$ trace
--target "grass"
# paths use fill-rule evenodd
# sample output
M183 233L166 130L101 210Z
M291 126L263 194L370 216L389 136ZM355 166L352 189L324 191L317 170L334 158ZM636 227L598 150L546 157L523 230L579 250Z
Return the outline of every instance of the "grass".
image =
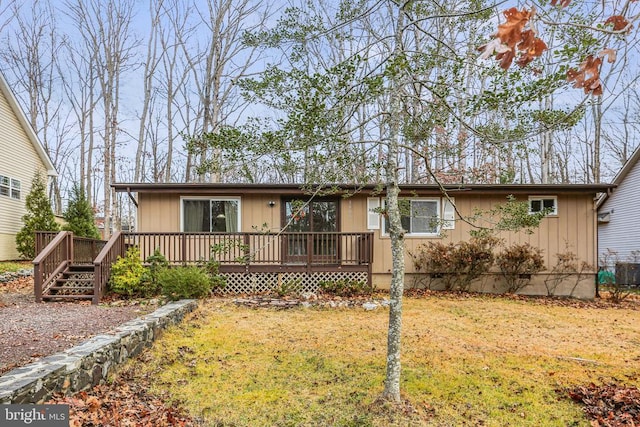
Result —
M16 262L2 261L0 264L0 274L8 272L14 272L22 269L26 269L33 268L33 264L28 261L20 261Z
M580 406L560 397L557 390L586 383L614 381L640 386L636 368L640 355L640 311L625 309L575 308L529 301L482 297L460 298L440 296L421 299L404 299L402 391L410 406L391 408L374 403L383 389L387 312L383 310L368 312L358 309L332 310L309 309L282 311L239 308L225 302L207 301L188 321L168 331L138 363L136 371L152 380L152 390L180 402L194 415L203 418L207 425L224 426L272 425L277 426L406 426L410 425L443 426L483 425L488 426L589 426Z

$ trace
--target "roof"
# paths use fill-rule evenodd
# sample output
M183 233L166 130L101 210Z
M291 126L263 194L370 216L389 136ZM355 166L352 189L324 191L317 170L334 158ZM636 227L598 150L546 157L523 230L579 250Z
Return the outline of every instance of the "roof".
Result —
M626 177L633 169L637 163L640 158L640 146L636 147L636 148L631 156L618 172L614 178L613 183L616 187L620 185ZM608 198L611 192L606 192L601 195L597 201L597 209L599 209L602 205Z
M15 95L9 86L2 72L0 72L0 90L4 95L15 114L20 124L24 130L29 140L32 144L37 154L38 154L46 168L48 176L57 176L58 174L50 158L19 104Z
M204 194L214 192L218 194L257 194L269 192L285 195L309 194L309 186L305 189L302 184L288 184L204 183L116 183L112 185L116 192L141 193L149 193L153 192L172 193ZM451 193L464 192L475 194L525 194L548 195L566 193L598 194L607 192L614 188L614 184L458 184L442 186L446 191ZM441 194L441 187L436 184L400 184L401 193L434 194ZM326 189L337 188L339 193L356 192L356 191L374 193L382 187L378 185L335 184L322 186Z

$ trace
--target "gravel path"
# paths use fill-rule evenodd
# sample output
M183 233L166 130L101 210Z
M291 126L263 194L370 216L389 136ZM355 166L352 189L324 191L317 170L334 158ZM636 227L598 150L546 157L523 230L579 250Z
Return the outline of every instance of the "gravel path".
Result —
M156 306L122 305L105 305L93 306L89 301L77 302L57 302L35 303L33 293L33 282L31 277L19 279L8 283L0 283L0 375L10 370L72 347L94 336L108 331L127 321L152 311Z

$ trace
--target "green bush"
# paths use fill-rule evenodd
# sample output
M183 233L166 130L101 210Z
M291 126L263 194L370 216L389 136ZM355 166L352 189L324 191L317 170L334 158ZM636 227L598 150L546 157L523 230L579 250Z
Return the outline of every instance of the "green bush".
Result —
M226 285L226 277L220 274L219 271L220 263L212 258L207 261L201 259L196 265L207 274L210 284L210 290L219 290L223 289Z
M27 213L22 218L23 226L16 236L16 248L22 257L28 259L32 259L38 254L35 254L35 231L58 231L59 227L55 220L49 199L46 193L46 183L41 173L37 172L32 181L31 189L25 200Z
M195 266L162 269L157 276L162 290L162 294L172 300L176 300L184 298L200 298L205 297L211 293L211 285L209 275L202 269Z
M319 288L321 292L342 297L348 297L362 295L369 295L373 292L373 288L363 281L340 279L341 280L329 281L323 281L319 283Z
M155 295L159 294L161 289L158 276L161 271L168 268L169 264L165 256L160 252L159 248L156 248L153 254L148 257L145 261L148 267L145 270L141 279L142 285L144 287L144 291L147 296Z
M73 232L75 236L99 239L100 235L99 231L95 224L94 213L93 209L82 188L75 184L72 189L68 206L63 215L66 223L63 227L64 230Z
M507 292L512 293L517 292L530 283L532 274L536 274L544 269L544 259L540 248L533 247L527 243L523 244L515 244L504 249L496 258L496 263L505 279L507 286Z
M118 294L129 296L139 295L144 296L145 292L144 287L141 280L145 271L145 268L140 258L140 249L136 246L132 246L127 251L124 257L118 257L111 267L110 290Z

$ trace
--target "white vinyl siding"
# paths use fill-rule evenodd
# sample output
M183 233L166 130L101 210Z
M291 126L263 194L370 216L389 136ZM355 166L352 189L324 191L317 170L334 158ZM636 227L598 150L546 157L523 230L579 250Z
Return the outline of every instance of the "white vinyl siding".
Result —
M605 253L610 249L616 252L618 261L623 262L628 262L633 259L632 252L640 250L640 217L639 213L640 197L640 162L637 162L604 203L599 207L598 214L609 213L609 222L598 224L598 249L599 263ZM612 258L609 263L616 263Z
M26 196L30 191L33 178L37 170L41 171L45 180L47 170L41 158L36 151L32 143L2 91L0 91L0 154L0 175L9 178L9 195L0 196L0 233L15 234L23 227L22 218L26 213L25 202ZM0 190L0 194L7 191Z

